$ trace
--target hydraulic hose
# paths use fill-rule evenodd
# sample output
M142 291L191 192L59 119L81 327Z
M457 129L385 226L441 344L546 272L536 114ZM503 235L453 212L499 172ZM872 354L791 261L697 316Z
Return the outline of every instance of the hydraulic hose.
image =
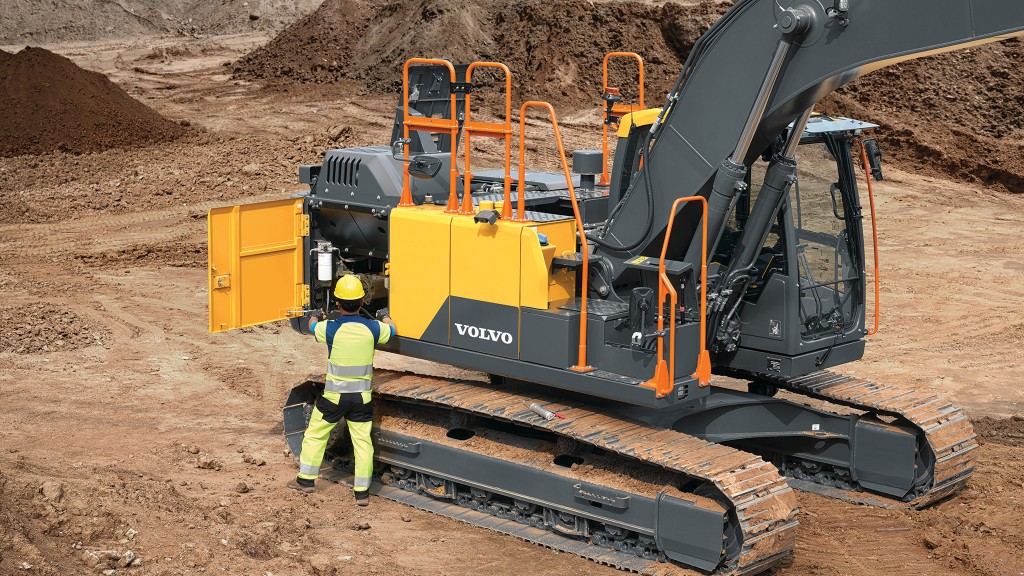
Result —
M640 246L648 236L653 226L654 212L654 197L649 175L647 170L642 170L644 174L647 202L647 213L646 222L644 230L635 241L628 244L623 244L617 245L597 237L587 237L598 245L610 250L622 252L627 252ZM610 221L623 203L619 202L608 219ZM650 137L650 133L645 141L644 146L646 147Z

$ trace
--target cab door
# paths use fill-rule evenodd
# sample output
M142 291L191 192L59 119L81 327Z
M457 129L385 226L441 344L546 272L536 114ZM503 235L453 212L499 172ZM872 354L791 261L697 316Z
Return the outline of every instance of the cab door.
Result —
M305 240L309 233L309 221L302 197L211 209L208 213L208 265L209 331L215 333L300 316L309 298L308 287L304 280Z

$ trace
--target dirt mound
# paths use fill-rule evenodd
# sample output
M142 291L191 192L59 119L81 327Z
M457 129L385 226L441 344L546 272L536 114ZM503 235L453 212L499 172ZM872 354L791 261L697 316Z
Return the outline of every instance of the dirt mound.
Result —
M265 80L278 79L288 83L296 81L307 83L338 82L351 65L352 53L374 10L360 0L327 0L316 11L282 31L272 41L248 54L237 63L234 69L236 77Z
M108 335L105 330L94 326L71 311L42 304L31 305L0 309L0 353L11 352L19 354L36 354L50 352L66 352L83 348L96 344L103 344Z
M378 0L328 0L314 13L280 33L272 42L241 59L234 68L235 77L293 86L295 82L325 84L354 79L372 94L397 94L403 61L414 56L444 57L453 61L497 60L508 64L515 74L516 100L540 98L562 106L591 106L600 91L600 66L603 55L612 50L632 50L642 55L646 62L648 105L659 105L674 81L691 45L732 3L707 0L693 5L567 0L500 2L496 0L423 0L401 3ZM857 117L880 124L878 134L889 161L918 172L949 176L1015 192L1024 190L1024 92L1019 65L1024 49L1019 39L909 62L867 76L821 102L820 111ZM613 84L629 85L635 73L631 65L622 64L612 71Z
M1012 192L1024 192L1024 87L1019 63L1024 56L1024 44L1018 38L1006 41L908 62L865 76L826 99L819 108L823 111L853 116L880 124L878 135L884 149L897 163L917 171L1000 187Z
M1015 416L1005 419L1000 419L989 417L976 418L973 422L977 434L987 442L1020 447L1024 446L1024 416Z
M116 0L49 0L44 3L37 0L4 0L0 29L0 44L45 43L110 39L124 40L130 38L172 33L188 36L235 33L256 30L273 30L278 29L315 9L320 0L223 0L216 2L197 0Z
M660 106L675 81L694 42L730 7L731 3L705 2L691 7L670 3L659 6L641 2L597 3L570 0L555 2L530 2L506 7L496 18L495 27L501 57L521 78L522 96L586 106L597 102L601 91L601 64L605 54L625 49L640 54L645 60L647 106ZM610 84L624 88L624 94L632 99L633 92L627 89L636 83L634 65L621 60L610 72Z
M164 242L147 244L137 244L122 248L107 250L99 253L81 254L74 258L87 266L105 269L121 269L145 266L164 267L164 266L198 268L206 265L206 244L183 237Z
M94 152L112 148L125 148L172 140L183 134L184 128L161 116L145 105L135 100L101 74L83 70L67 59L40 48L26 48L20 52L0 59L0 125L6 127L0 135L0 156L47 153L56 150L78 153Z
M595 100L600 92L602 57L609 51L627 49L638 52L645 58L650 103L658 103L669 89L694 41L729 7L730 3L706 2L694 7L671 4L660 6L642 2L594 3L581 0L506 2L483 0L468 3L451 0L425 0L407 3L387 3L364 0L329 0L311 15L283 31L266 46L251 53L236 63L235 74L237 78L310 83L335 83L345 79L361 81L371 93L395 94L401 85L401 69L406 59L417 56L449 59L454 62L495 60L508 64L515 76L516 98L542 98L558 103L579 104ZM636 70L624 64L612 73L612 83L630 84Z

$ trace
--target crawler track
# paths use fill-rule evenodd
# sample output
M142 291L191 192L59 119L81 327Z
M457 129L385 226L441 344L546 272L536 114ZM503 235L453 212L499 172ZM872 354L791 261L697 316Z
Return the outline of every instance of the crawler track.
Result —
M390 372L378 371L374 379L376 395L388 402L432 405L539 430L544 430L630 459L644 462L714 486L727 501L733 544L726 543L723 558L715 572L725 574L743 574L765 569L785 557L794 545L797 524L795 495L776 468L754 455L680 433L609 415L590 409L587 404L570 402L507 386L499 387L477 382L465 382ZM536 402L550 410L565 412L567 419L546 421L527 408L525 402ZM621 567L636 570L635 565Z
M419 405L460 413L568 438L633 462L640 462L678 475L688 485L714 486L713 502L707 501L707 491L695 492L696 502L727 509L721 556L715 574L743 574L759 572L779 562L792 550L796 535L796 500L790 486L879 507L925 507L964 488L973 471L974 451L978 446L971 424L961 410L941 397L823 371L788 380L757 374L756 379L789 391L915 426L919 431L920 481L904 502L866 492L844 490L794 477L788 483L775 467L753 454L612 414L590 404L547 395L542 388L486 384L378 370L374 379L376 396L388 406L416 411ZM423 492L412 480L404 480L382 487L380 496L624 569L647 574L672 572L674 564L638 558L626 550L612 550L585 538L565 538L542 523L529 523L506 516L499 507L458 505ZM295 451L304 425L298 403L290 399L292 421L286 406L286 436ZM526 407L531 402L565 414L567 419L547 421ZM529 467L506 455L508 462ZM381 433L402 434L382 427Z
M974 452L978 445L972 424L960 408L939 396L889 385L884 385L827 371L819 371L800 377L787 379L759 376L759 378L781 388L803 395L877 414L905 420L920 430L922 436L920 449L926 451L925 463L934 466L930 482L918 487L907 505L917 508L922 508L962 490L973 473Z

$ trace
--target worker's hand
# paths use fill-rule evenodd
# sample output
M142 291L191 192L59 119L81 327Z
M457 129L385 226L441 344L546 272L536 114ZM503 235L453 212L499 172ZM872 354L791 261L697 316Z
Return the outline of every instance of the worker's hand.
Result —
M391 318L389 316L385 316L380 320L384 323L390 326L394 327L395 325Z

